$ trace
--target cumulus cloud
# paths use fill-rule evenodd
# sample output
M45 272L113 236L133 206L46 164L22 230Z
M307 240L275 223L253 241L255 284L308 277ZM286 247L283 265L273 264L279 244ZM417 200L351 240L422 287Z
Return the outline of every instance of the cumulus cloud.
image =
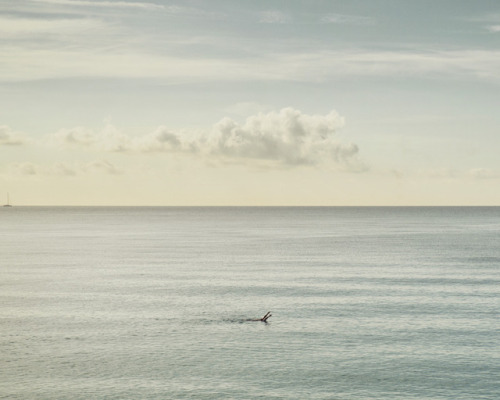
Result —
M292 108L285 108L278 112L262 113L249 117L242 125L229 118L223 119L215 125L207 140L207 150L209 154L229 159L270 161L284 166L305 165L314 165L326 161L333 161L339 165L346 166L353 161L358 152L358 147L353 143L343 144L336 137L336 131L344 125L344 119L335 112L324 115L309 115Z
M5 125L1 125L0 128L0 146L3 145L19 145L23 144L23 141L18 133L14 132L11 128Z
M144 152L167 152L188 151L188 149L193 147L195 143L191 143L187 140L182 138L181 134L172 131L163 126L160 126L152 132L146 135L132 139L129 144L129 150Z
M180 149L187 144L181 142L179 134L173 132L162 126L159 127L152 132L142 136L135 137L131 137L122 133L118 128L108 123L101 131L97 131L83 127L76 127L68 129L62 129L52 135L49 139L49 143L59 145L65 147L81 147L99 151L112 152L161 152L182 150Z
M185 132L176 132L161 126L146 135L132 137L125 135L109 123L99 132L80 127L61 130L52 136L51 141L60 145L87 148L94 151L108 151L113 152L187 154L205 158L211 162L224 162L283 167L306 165L330 164L339 169L354 171L360 171L366 168L358 159L358 146L353 143L344 143L338 138L337 131L344 126L344 119L334 111L324 115L311 115L292 108L285 108L279 111L256 114L247 118L243 124L229 118L223 118L208 131L189 135Z

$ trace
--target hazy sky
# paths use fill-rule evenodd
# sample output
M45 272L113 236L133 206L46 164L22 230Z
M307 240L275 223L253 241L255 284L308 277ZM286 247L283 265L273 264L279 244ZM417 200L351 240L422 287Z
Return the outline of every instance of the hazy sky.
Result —
M209 0L188 1L130 0L0 0L0 203L8 191L14 204L37 205L484 205L500 205L500 0L419 0L267 1Z

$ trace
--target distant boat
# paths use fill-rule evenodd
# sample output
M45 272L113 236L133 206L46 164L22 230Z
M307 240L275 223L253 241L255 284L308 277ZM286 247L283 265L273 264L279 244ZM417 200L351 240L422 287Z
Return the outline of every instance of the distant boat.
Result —
M12 205L10 203L9 193L7 193L7 203L2 206L5 207L12 207Z

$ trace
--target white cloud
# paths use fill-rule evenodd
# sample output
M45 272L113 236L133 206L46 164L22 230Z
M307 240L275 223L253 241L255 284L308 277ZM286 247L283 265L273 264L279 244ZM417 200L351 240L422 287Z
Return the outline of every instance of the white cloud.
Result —
M76 127L69 129L62 129L51 136L51 141L55 143L59 143L63 145L80 145L89 146L96 142L97 140L96 134L92 130L88 130L83 127Z
M309 115L292 108L286 108L276 112L261 113L248 117L242 125L231 118L224 118L214 125L212 129L203 133L193 134L172 131L162 126L145 135L132 137L124 134L109 123L99 132L80 127L60 130L51 136L50 142L60 145L86 148L93 151L140 153L162 152L172 154L194 155L205 158L210 161L265 165L269 167L288 167L302 165L330 164L339 170L360 171L366 168L358 159L358 146L352 143L342 143L337 137L336 133L344 124L344 119L333 111L325 115Z
M22 139L18 133L13 131L11 128L5 125L1 125L0 128L0 146L3 145L20 145L24 143L23 139Z
M165 126L160 126L152 132L142 136L132 138L129 143L129 150L147 153L156 152L165 152L174 153L178 152L189 153L199 153L199 142L195 139L191 139L192 136L187 133L175 132L166 128Z
M208 137L206 148L208 154L232 161L237 160L268 161L281 166L310 165L319 164L323 162L332 161L339 166L352 168L357 163L353 162L358 152L357 146L353 144L343 144L335 137L336 131L344 125L344 120L335 111L325 115L308 115L292 108L285 108L278 112L262 113L247 118L244 125L226 117L216 124Z
M487 28L490 32L495 33L496 33L500 32L500 25L490 25L492 26L488 26Z
M123 133L116 127L108 122L101 131L97 131L83 127L76 127L68 129L62 129L48 137L48 143L51 145L74 148L85 148L92 151L115 152L136 152L143 153L162 152L193 151L193 146L195 146L195 141L191 142L182 139L180 133L176 133L169 130L163 126L158 127L154 131L141 136L129 136Z
M55 133L49 137L49 143L63 146L76 147L85 147L96 150L114 152L127 151L130 146L130 138L121 132L115 127L108 123L102 130L97 132L91 129L83 127L76 127L69 129L62 129Z

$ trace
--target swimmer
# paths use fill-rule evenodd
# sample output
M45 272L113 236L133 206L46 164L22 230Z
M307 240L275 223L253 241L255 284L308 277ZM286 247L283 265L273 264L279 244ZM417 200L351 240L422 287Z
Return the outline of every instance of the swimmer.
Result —
M272 315L270 311L266 313L262 318L258 319L250 319L247 321L259 321L267 323L267 319L271 317Z

